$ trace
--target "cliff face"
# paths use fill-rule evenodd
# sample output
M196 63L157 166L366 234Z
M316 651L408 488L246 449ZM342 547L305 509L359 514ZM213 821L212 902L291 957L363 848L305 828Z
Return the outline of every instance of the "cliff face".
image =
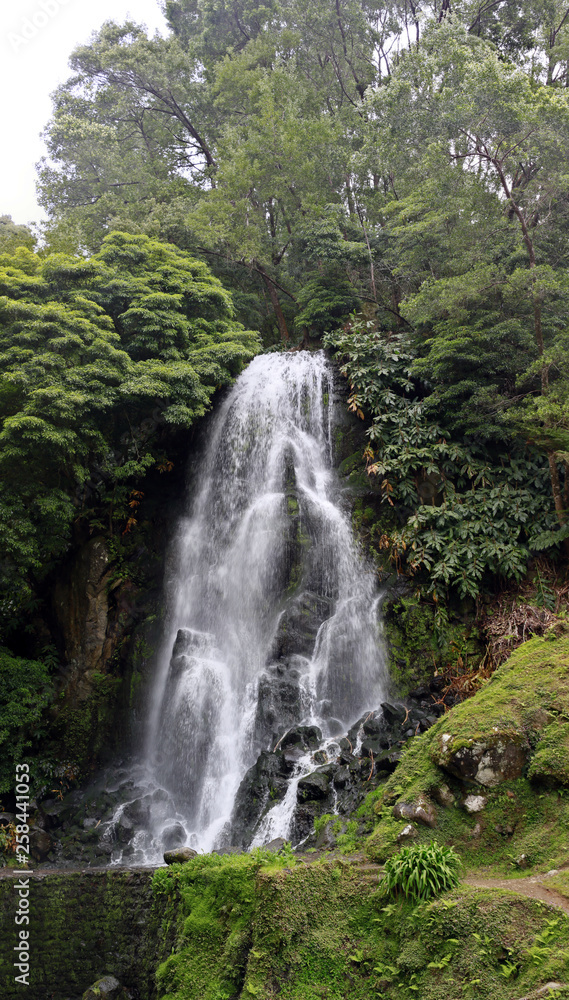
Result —
M75 554L65 571L58 576L53 593L53 607L61 638L66 672L66 698L73 707L88 698L92 691L95 672L105 673L114 651L117 627L117 621L112 622L110 600L112 593L111 584L112 576L108 546L104 537L92 537Z

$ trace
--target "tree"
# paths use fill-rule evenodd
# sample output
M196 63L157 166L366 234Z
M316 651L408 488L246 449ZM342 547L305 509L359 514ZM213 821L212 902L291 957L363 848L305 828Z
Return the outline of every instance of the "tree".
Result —
M492 323L506 348L515 342L518 359L511 367L511 355L504 357L498 391L504 395L503 404L486 391L491 406L519 404L519 387L525 384L525 392L549 393L551 368L561 325L568 320L569 290L564 271L566 251L562 249L555 209L568 198L565 153L569 132L569 102L564 92L532 83L525 74L502 61L488 46L445 24L425 38L422 52L407 56L390 86L372 99L377 117L372 127L384 125L383 150L391 140L401 157L406 149L410 159L413 182L423 188L436 163L443 176L455 177L463 191L479 191L478 206L485 206L484 232L494 223L494 240L474 265L464 269L464 252L457 262L446 258L442 269L433 271L433 259L430 255L431 275L403 308L404 315L419 327L432 330L424 360L415 366L416 373L435 377L441 389L462 380L470 365L470 385L486 382L475 375L472 366L478 356L483 366L492 355L493 345L483 338L489 330L489 307L496 306ZM547 448L552 491L560 527L567 522L555 449ZM465 210L469 202L462 201L462 210L450 228L468 245L468 227L477 246L480 216ZM403 215L416 193L394 209ZM528 321L533 329L533 343L527 343ZM422 223L428 239L427 218L423 210Z
M258 337L235 322L230 297L201 261L194 261L183 252L145 237L116 233L105 239L100 253L89 260L56 254L41 258L24 248L0 258L0 469L3 477L0 492L1 584L8 593L27 593L69 546L72 521L82 517L88 501L96 520L105 515L111 533L115 516L125 525L128 495L148 469L167 460L168 439L174 429L188 427L208 410L217 387L230 383L257 350ZM86 481L95 482L95 493L85 490Z
M11 215L4 215L0 217L0 253L11 253L21 246L33 249L36 243L36 240L32 232L27 226L14 224Z

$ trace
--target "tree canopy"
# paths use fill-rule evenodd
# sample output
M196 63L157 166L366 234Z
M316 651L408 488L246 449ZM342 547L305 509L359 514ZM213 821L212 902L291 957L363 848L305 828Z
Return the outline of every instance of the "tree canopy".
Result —
M69 545L72 523L96 504L90 515L116 517L123 530L128 517L128 497L146 470L167 461L169 433L177 427L187 427L206 412L218 387L229 384L258 349L258 337L235 321L231 298L204 263L192 259L184 252L143 235L114 233L104 238L100 252L89 259L61 254L37 255L25 247L0 256L0 542L3 554L0 581L7 594L30 586L30 577L41 576Z
M249 350L240 333L230 337L236 319L261 330L265 345L323 336L338 351L350 380L354 406L371 421L368 468L399 495L404 523L392 535L394 553L424 552L421 564L437 577L424 540L447 508L461 530L483 511L489 488L522 513L506 529L510 554L488 553L487 571L518 575L541 544L554 554L569 543L568 295L566 226L569 198L566 152L569 135L569 6L559 0L499 2L492 0L316 0L308 6L298 1L166 0L169 34L150 39L136 23L106 24L71 56L72 77L57 90L46 134L48 154L40 169L40 191L49 218L36 271L26 264L25 309L59 309L70 351L78 322L96 326L92 349L107 373L103 390L92 393L98 419L76 431L81 396L39 394L14 414L29 437L41 439L45 408L61 408L53 446L66 456L71 479L81 454L101 453L101 421L109 420L119 440L129 433L115 401L126 397L133 429L155 398L168 425L190 421L208 402L224 350ZM445 484L428 511L420 496L428 475ZM459 583L464 563L447 581L471 594L478 586L476 573ZM356 334L368 320L380 341L362 349ZM71 253L79 285L73 294L61 277ZM405 370L385 377L382 367L395 348ZM236 315L226 313L227 293L209 277L204 262L232 293ZM182 286L189 279L210 289L192 300ZM6 445L24 438L8 423ZM123 459L144 464L145 447ZM135 249L145 246L143 266L134 267ZM71 502L59 479L62 506ZM468 515L467 491L477 495ZM228 378L237 368L224 362Z

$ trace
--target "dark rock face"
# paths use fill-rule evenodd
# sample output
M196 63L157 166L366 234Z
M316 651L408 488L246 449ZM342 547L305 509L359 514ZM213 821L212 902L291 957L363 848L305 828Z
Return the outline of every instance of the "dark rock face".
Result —
M298 784L297 797L300 802L305 802L311 800L322 800L327 798L329 791L329 776L323 773L316 772L307 775L300 780Z
M331 602L328 598L309 591L303 591L294 601L289 604L281 616L271 650L271 660L287 658L293 655L311 656L314 647L318 630L323 622L330 617L332 608Z
M293 726L301 714L300 695L298 684L298 670L284 662L268 667L268 675L261 678L259 683L257 707L254 729L254 736L260 748L266 747L268 743L275 744L283 727Z
M256 763L248 770L240 784L236 797L231 822L231 842L246 848L252 840L253 831L263 814L268 803L282 799L286 793L290 770L281 751L274 752L264 751L260 755Z
M242 781L236 800L229 836L232 842L240 844L245 848L249 845L260 820L286 793L288 781L295 773L299 760L309 755L314 768L299 779L297 787L297 801L289 834L293 844L306 840L307 846L314 846L329 835L324 832L319 839L312 836L315 819L324 813L337 812L340 817L351 817L367 794L394 771L400 759L404 743L437 720L435 716L430 717L413 702L408 706L385 703L377 711L368 713L355 723L347 735L338 739L333 759L329 759L331 749L323 743L321 730L314 726L295 726L286 731L276 740L274 752L264 751ZM434 804L425 801L406 805L405 817L433 826L437 820Z

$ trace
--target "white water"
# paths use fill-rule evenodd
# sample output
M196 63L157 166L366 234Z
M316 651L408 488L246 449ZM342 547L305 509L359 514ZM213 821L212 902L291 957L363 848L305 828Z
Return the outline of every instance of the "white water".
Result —
M153 694L144 765L133 783L143 797L148 818L136 835L134 860L159 861L174 824L178 823L178 840L210 851L227 832L238 784L259 753L292 724L318 724L326 738L338 733L338 720L346 730L363 711L377 706L383 694L385 672L377 625L377 598L373 575L357 551L332 465L332 371L323 354L301 353L261 355L241 375L218 412L197 478L200 489L178 530L169 563L167 627ZM308 648L279 654L274 645L293 602L303 592L326 610ZM277 669L298 687L298 715L271 734L263 727L260 680L269 688ZM308 753L301 760L284 799L261 822L254 843L287 834L293 813L299 776L315 768Z

